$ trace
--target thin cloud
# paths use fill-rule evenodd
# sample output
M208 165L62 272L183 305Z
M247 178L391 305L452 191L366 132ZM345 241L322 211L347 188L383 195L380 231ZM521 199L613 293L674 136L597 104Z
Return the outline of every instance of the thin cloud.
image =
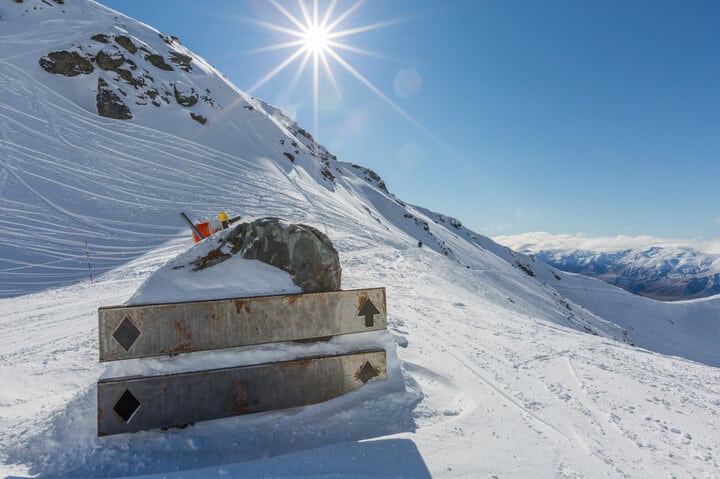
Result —
M627 236L623 235L594 237L583 234L553 234L545 232L532 232L515 235L497 236L492 238L497 242L516 250L533 251L556 249L565 250L584 250L608 252L630 249L645 249L651 247L689 247L708 254L720 254L720 239L705 241L663 238L651 236Z

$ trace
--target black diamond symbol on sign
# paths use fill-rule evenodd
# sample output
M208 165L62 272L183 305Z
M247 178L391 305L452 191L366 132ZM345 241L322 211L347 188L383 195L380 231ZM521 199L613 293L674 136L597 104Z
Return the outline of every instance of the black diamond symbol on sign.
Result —
M356 378L365 383L379 375L378 371L368 362L366 362L360 371L356 374Z
M114 407L114 409L123 420L128 423L140 406L140 402L134 397L130 391L126 389L122 396L117 402Z
M126 316L120 325L112 335L127 352L129 349L136 340L140 334L140 332L136 326L130 321L129 317Z

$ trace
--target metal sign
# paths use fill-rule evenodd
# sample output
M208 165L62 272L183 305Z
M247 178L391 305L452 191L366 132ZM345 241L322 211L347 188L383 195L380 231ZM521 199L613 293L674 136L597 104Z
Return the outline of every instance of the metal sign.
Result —
M334 398L360 387L367 382L387 378L386 354L384 350L372 350L341 355L305 358L282 362L161 376L109 379L100 381L97 386L98 424L98 435L102 436L164 427L183 426L200 421L265 411L309 405Z
M100 362L251 345L275 342L325 338L338 335L386 329L387 321L385 288L316 293L139 306L98 308Z

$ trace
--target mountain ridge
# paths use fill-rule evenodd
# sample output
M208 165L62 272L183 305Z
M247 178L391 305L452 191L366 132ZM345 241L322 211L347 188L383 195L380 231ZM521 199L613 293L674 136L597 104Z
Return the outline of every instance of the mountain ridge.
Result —
M198 93L209 87L218 110L205 104L206 125L190 118L191 107L176 103L139 105L129 120L99 117L96 103L99 72L68 78L46 72L38 62L45 55L104 32L165 49L157 31L88 0L66 0L62 5L35 0L0 3L0 220L5 234L0 247L0 358L0 471L16 476L206 477L227 475L371 477L408 474L417 477L527 477L529 471L543 477L656 477L663 474L706 476L718 469L718 351L720 301L711 299L667 304L635 296L599 281L563 272L467 229L461 221L394 197L377 172L336 159L281 111L238 90L213 69L167 72L165 82L180 76ZM248 219L272 215L314 226L329 236L340 255L344 288L387 287L389 348L399 359L390 382L373 384L335 400L305 408L202 423L183 429L97 439L95 384L110 368L97 362L97 307L127 301L147 277L191 246L190 236L176 214L182 208L197 218L213 217L220 208ZM223 351L230 362L296 352L304 346L285 343L266 348ZM144 361L142 371L166 371L168 361L184 361L193 368L212 367L217 356L182 356ZM338 339L312 346L323 352L337 347Z
M532 234L502 237L495 238L560 270L596 278L635 294L659 300L676 301L710 297L720 294L720 255L701 252L691 246L657 245L650 244L636 247L605 248L596 250L588 249L582 245L562 244L568 240L560 237L556 247L552 247L552 238L536 237Z

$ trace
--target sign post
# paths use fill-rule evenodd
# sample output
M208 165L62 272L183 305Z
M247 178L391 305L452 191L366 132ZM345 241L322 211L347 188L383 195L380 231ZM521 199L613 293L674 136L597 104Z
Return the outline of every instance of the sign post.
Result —
M387 329L387 317L385 288L359 290L135 306L103 307L98 309L100 362L211 350L286 341L310 341L341 335ZM302 358L286 361L176 374L105 379L98 382L98 436L190 424L198 421L313 404L340 396L369 382L387 378L386 351L379 349L345 354Z

